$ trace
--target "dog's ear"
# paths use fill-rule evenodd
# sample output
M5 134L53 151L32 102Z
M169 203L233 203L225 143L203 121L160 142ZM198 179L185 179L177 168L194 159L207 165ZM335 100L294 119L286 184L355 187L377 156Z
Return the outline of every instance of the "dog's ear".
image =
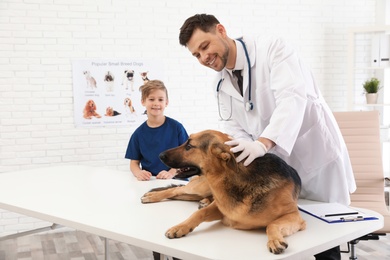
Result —
M217 158L221 159L226 162L229 168L235 168L237 163L236 162L234 155L230 150L230 148L229 146L222 143L216 143L211 146L211 150L212 154L216 156Z

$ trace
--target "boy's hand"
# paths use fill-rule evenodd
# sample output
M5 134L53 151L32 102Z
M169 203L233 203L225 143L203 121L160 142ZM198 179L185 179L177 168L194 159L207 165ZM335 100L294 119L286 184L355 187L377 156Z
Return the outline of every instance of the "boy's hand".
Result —
M156 177L158 179L172 179L176 174L176 169L171 169L168 171L164 171L166 170L161 171Z
M149 171L143 170L140 171L135 174L134 174L137 179L137 180L142 181L146 181L150 180L150 179L152 175Z

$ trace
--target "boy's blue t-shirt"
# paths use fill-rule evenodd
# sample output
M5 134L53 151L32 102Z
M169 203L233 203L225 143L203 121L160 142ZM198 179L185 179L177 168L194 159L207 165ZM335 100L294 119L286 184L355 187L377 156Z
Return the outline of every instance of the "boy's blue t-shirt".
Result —
M139 160L141 164L142 169L149 171L155 176L162 170L169 170L170 168L163 164L159 158L159 154L165 150L179 146L188 140L188 135L182 124L172 118L166 117L165 122L160 127L152 128L147 125L146 121L137 128L132 135L129 142L126 153L125 158L133 160Z

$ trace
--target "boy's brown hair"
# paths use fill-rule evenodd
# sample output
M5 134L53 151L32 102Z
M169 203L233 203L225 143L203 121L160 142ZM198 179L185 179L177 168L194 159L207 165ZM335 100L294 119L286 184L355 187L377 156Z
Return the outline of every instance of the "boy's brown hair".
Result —
M141 100L144 101L145 101L152 91L157 90L161 90L165 92L167 100L168 100L168 93L167 89L162 81L158 80L150 80L139 88L139 90L141 93Z

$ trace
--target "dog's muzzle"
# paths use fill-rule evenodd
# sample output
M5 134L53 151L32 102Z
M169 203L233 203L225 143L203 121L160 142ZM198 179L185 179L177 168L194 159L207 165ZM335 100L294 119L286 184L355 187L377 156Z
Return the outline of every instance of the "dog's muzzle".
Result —
M177 174L174 176L177 178L187 178L191 177L195 175L200 175L201 173L201 169L200 171L199 167L192 165L183 165L182 162L181 162L177 164L169 159L168 157L168 153L165 151L159 154L159 156L160 160L166 165L169 167L173 168L177 168Z

